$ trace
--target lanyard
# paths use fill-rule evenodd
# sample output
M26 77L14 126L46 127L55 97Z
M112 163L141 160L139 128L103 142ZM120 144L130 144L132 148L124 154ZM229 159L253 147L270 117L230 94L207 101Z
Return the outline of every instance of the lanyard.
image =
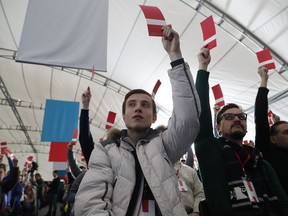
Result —
M251 157L250 153L249 153L244 149L247 153L247 156L243 163L242 162L237 152L235 152L236 157L240 164L244 174L246 177L246 173L244 168L247 163Z

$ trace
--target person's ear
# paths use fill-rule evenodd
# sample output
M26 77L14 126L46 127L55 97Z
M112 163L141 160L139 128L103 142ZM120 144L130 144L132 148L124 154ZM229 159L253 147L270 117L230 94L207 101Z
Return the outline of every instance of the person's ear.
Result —
M157 120L157 114L153 114L152 124L153 123Z
M272 144L276 144L277 142L277 137L275 136L270 136L270 140Z

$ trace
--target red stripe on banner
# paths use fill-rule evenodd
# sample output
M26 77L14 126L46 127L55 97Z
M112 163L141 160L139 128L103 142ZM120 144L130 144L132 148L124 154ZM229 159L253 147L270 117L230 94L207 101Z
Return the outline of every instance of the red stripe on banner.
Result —
M142 200L142 212L149 212L149 200Z
M111 111L109 111L107 119L107 125L106 123L105 129L109 130L111 128L115 121L116 113Z
M68 158L67 154L68 148L68 143L66 142L51 142L50 149L49 157L49 161L58 162L67 162Z

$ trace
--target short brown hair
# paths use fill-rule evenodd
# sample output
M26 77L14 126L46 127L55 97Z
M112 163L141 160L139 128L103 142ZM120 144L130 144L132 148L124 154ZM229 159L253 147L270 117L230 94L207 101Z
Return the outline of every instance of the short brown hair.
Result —
M233 103L229 103L227 104L221 108L221 109L217 114L216 120L218 126L220 124L223 113L228 110L233 108L237 108L241 110L243 109L238 105Z
M156 109L156 104L154 100L151 95L152 94L150 94L146 91L142 89L135 89L130 91L125 95L125 96L122 106L122 114L125 114L126 108L126 102L129 97L134 94L145 94L149 96L150 96L151 100L152 100L152 104L153 114L156 114L157 110Z

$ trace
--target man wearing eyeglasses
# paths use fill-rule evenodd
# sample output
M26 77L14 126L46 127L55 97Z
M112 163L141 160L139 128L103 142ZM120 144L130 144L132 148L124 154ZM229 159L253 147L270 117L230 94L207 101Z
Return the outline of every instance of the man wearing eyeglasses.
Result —
M196 87L200 98L202 110L200 117L200 131L195 142L195 148L203 181L204 189L209 212L211 216L265 216L263 215L277 216L288 215L288 200L280 184L274 171L269 163L263 160L258 150L252 147L246 145L242 145L247 128L247 114L236 104L227 104L217 113L216 122L216 127L220 136L219 138L214 137L209 99L209 86L208 82L209 74L207 71L208 66L211 60L210 54L208 49L202 48L198 55L199 67L196 82Z

